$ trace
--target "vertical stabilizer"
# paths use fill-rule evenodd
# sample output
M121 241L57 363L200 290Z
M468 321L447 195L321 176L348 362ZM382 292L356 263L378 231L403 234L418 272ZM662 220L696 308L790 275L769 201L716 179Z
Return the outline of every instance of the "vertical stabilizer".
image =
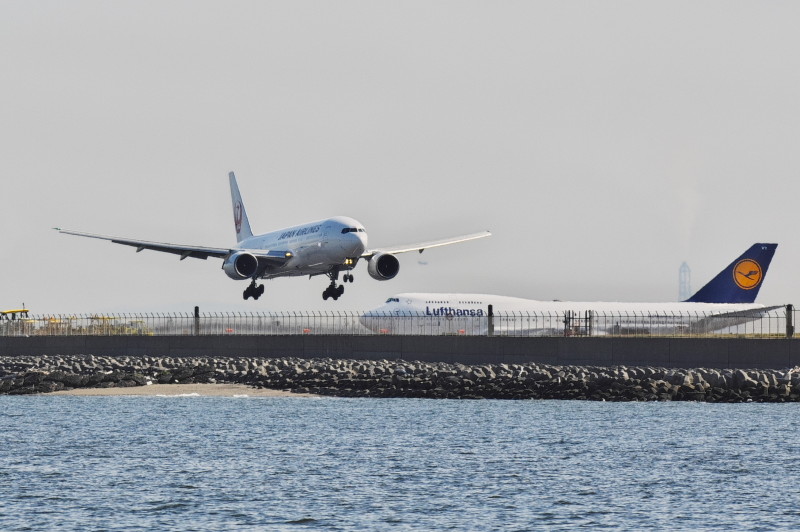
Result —
M778 244L756 243L690 298L685 301L689 302L720 303L754 303Z
M237 242L240 242L248 238L253 236L245 209L238 187L234 172L229 172L229 175L233 212Z

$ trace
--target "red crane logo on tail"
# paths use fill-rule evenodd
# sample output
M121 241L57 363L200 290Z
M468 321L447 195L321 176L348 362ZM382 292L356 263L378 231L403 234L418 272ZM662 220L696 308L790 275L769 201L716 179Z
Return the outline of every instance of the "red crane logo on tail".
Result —
M237 235L241 232L241 228L243 215L243 208L241 202L237 201L234 210L234 215L235 227Z

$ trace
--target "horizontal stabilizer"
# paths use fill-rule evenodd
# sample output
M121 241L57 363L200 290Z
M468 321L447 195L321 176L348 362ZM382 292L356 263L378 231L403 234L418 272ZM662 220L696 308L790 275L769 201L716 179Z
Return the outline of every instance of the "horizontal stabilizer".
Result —
M733 327L756 320L761 319L770 312L779 309L785 309L785 305L778 305L766 307L721 313L704 317L691 325L691 332L695 334L705 334L725 328L729 327Z

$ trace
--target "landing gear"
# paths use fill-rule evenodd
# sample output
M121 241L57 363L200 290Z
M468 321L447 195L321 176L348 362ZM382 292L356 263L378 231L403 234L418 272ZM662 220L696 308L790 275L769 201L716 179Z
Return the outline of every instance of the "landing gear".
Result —
M348 282L352 283L354 280L353 274L347 273L343 275L343 282Z
M338 277L338 271L334 271L327 274L332 281L322 294L323 300L327 300L329 297L336 300L344 293L344 285L337 285L336 281ZM345 274L343 277L343 283L348 281L352 282L353 278L351 274Z
M326 300L330 297L334 300L336 300L343 294L344 290L344 285L336 285L334 280L331 283L322 294L323 299Z
M251 297L255 300L258 300L261 295L263 295L265 288L263 284L257 285L254 279L245 291L244 289L243 295L244 301Z

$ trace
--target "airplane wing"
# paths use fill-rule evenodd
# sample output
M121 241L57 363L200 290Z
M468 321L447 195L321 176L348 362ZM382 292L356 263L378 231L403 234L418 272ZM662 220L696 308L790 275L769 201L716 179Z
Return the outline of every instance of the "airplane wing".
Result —
M135 247L137 252L146 249L180 255L180 260L190 257L206 260L208 256L223 259L235 251L241 251L228 248L218 248L156 242L103 235L67 230L59 228L53 228L61 233L105 240L119 244ZM260 261L282 263L292 257L292 253L288 251L264 250L249 250L241 250L255 255Z
M165 243L123 238L111 236L67 230L59 228L53 228L61 233L91 238L106 240L119 244L135 247L137 252L147 249L180 255L182 260L188 257L197 258L205 260L210 256L214 257L223 258L229 254L231 250L227 248L214 248L198 246Z
M491 236L491 231L483 231L475 233L420 243L402 246L390 247L365 251L360 258L369 258L378 253L384 253L395 254L416 251L422 253L425 249L447 245L468 241Z

